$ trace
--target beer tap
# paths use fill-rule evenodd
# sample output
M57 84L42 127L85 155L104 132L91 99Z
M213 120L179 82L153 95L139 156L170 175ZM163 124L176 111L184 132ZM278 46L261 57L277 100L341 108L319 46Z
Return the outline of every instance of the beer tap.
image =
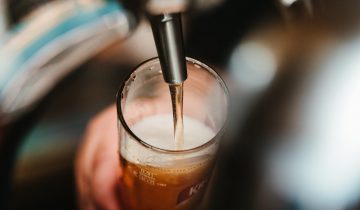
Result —
M186 62L182 29L181 13L185 12L187 10L195 8L198 10L211 8L221 3L221 1L210 1L205 3L197 0L131 0L122 2L132 13L139 16L141 13L146 15L151 24L153 35L165 82L171 85L178 85L185 81L187 77Z
M182 32L181 17L181 13L171 13L167 14L153 15L149 15L149 17L151 24L158 55L162 69L164 80L169 84L173 85L180 84L186 80L187 76L186 64Z
M151 24L153 35L165 82L171 85L176 85L180 84L186 80L187 76L186 63L182 30L181 13L187 9L187 0L146 0L136 4L137 8L142 7L140 12L144 12Z

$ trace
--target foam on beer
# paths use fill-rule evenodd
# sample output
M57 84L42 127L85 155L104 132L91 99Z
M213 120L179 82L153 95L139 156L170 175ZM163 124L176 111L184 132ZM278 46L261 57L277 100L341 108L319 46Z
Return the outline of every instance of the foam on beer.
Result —
M175 140L174 142L173 120L172 115L157 115L145 118L134 125L131 129L138 137L147 143L153 146L163 149L172 150L176 150ZM191 149L206 143L209 140L214 137L215 133L208 127L199 121L189 117L184 116L184 149Z
M135 135L148 144L154 147L167 150L176 150L176 145L174 139L173 117L170 113L165 115L157 115L145 118L136 123L132 126L130 128ZM191 149L203 145L215 136L215 132L210 128L196 119L184 116L184 149ZM132 162L143 162L145 157L147 159L152 157L158 159L158 161L153 159L150 161L155 162L165 162L171 160L166 155L162 156L158 154L151 156L151 151L134 140L128 140L122 143L125 144L121 152L124 158ZM207 151L208 150L201 150L202 156L206 155ZM194 156L198 156L199 154L194 154ZM214 151L209 148L209 151Z

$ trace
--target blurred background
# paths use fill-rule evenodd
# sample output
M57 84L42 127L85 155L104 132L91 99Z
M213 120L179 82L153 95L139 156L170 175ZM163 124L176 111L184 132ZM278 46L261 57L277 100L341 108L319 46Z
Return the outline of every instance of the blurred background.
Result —
M336 1L310 0L198 0L195 5L196 9L187 12L183 15L186 54L214 67L227 81L233 99L232 122L230 126L230 145L235 144L235 151L225 153L238 155L223 158L228 163L238 166L233 169L225 164L221 175L233 180L240 176L243 181L231 187L228 182L220 182L218 192L231 191L233 195L214 203L214 209L281 209L340 210L356 204L360 193L360 168L359 119L360 63L359 2L355 0ZM124 8L125 2L108 0L0 0L0 194L0 209L3 204L11 209L76 209L73 165L75 154L88 120L101 110L114 102L116 93L125 76L139 63L156 55L151 29L146 19ZM276 192L290 201L287 207L277 208L273 198L256 187L265 180L274 183ZM269 176L265 178L254 178L253 174L265 174L254 169L254 165L261 166ZM264 206L253 205L250 198L258 198L258 193ZM246 174L237 172L235 168L243 168ZM325 179L329 174L339 179ZM243 201L233 197L245 195ZM236 205L234 199L243 204ZM282 142L295 142L288 145ZM319 166L325 166L319 172Z

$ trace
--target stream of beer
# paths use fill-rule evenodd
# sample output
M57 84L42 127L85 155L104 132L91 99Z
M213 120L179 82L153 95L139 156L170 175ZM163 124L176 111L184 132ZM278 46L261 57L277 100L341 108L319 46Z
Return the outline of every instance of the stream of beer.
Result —
M173 85L169 85L170 93L171 97L173 114L174 132L174 136L176 148L178 150L182 150L184 146L184 135L183 114L183 83L179 84Z

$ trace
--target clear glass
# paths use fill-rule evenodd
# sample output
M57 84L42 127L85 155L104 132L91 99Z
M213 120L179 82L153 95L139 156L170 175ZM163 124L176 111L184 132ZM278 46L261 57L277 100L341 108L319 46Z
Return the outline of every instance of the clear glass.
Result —
M173 135L172 109L169 88L163 79L159 60L155 58L147 61L136 68L127 79L119 91L117 102L119 125L121 181L121 202L125 210L185 210L192 209L200 203L210 176L219 139L223 131L227 115L229 102L227 89L223 81L217 73L206 65L187 57L188 78L184 83L184 103L183 107L184 119L185 146L182 151L176 149Z

